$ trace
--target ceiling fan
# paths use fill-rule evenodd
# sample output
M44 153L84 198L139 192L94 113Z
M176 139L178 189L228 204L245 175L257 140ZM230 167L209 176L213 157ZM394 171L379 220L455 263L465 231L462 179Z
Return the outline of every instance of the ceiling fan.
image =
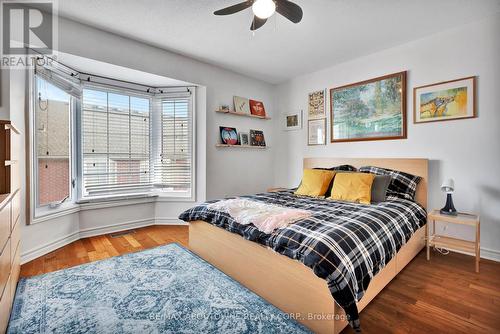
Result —
M214 12L215 15L228 15L236 13L251 7L254 14L254 18L251 25L250 30L254 31L262 27L271 16L276 12L282 15L293 23L298 23L302 20L303 12L300 6L288 0L249 0L236 4Z

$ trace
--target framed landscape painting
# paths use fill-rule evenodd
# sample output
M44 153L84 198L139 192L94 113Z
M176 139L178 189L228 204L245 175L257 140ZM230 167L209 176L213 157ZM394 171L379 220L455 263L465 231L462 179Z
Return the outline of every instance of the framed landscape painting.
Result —
M340 142L397 139L406 139L406 71L397 73L335 88L330 90L331 113L331 143Z
M475 77L469 77L414 88L414 123L424 123L429 122L472 118L476 116L475 109Z

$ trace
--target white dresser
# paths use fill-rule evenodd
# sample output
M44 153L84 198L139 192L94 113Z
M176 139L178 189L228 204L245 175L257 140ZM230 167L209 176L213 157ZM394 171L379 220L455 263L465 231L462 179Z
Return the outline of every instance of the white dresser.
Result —
M20 271L20 250L21 228L19 220L21 208L21 199L19 161L22 159L24 150L20 144L20 133L9 121L0 121L0 297L0 333L4 333L7 327Z

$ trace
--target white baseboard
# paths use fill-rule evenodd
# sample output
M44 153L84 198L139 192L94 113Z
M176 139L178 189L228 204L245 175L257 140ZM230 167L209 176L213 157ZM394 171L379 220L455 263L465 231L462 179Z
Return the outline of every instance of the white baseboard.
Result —
M65 236L58 239L35 248L22 253L21 256L21 264L23 264L33 260L39 257L47 254L72 242L76 241L80 239L79 233L78 231Z
M186 222L179 219L175 217L157 217L155 220L155 225L182 225L187 226L190 225Z
M493 261L500 262L500 251L486 248L481 247L483 248L480 248L480 258L483 259L491 260ZM465 255L471 256L471 257L475 256L468 253L456 250L454 250L449 252L459 253Z
M103 226L85 229L77 231L62 237L56 240L24 252L21 255L21 264L24 264L37 258L47 254L80 239L100 235L123 231L126 230L143 227L154 225L188 225L187 223L176 218L167 218L150 218Z
M146 218L148 219L143 219L122 223L96 227L92 228L84 229L79 231L80 238L85 238L100 235L122 231L126 230L154 225L155 219L153 218Z
M486 248L481 248L480 250L481 256L479 257L486 259L495 261L500 262L500 251Z

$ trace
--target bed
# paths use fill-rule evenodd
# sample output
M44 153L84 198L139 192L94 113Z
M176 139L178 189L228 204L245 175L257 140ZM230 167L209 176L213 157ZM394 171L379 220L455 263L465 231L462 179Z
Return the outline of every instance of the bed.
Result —
M260 242L258 235L246 235L242 232L221 228L207 221L190 219L189 242L191 250L242 284L317 333L339 333L347 324L345 312L334 299L325 279L318 277L318 269L314 271L299 261L279 253ZM328 167L347 164L357 167L370 165L397 170L422 177L416 190L415 202L425 209L427 205L428 160L424 159L368 159L306 158L304 162L304 168ZM393 256L391 260L384 264L373 278L356 305L359 312L419 253L425 245L426 227L424 220ZM276 200L290 200L290 193L285 192L275 195L265 193L260 196ZM339 207L340 212L343 207Z

